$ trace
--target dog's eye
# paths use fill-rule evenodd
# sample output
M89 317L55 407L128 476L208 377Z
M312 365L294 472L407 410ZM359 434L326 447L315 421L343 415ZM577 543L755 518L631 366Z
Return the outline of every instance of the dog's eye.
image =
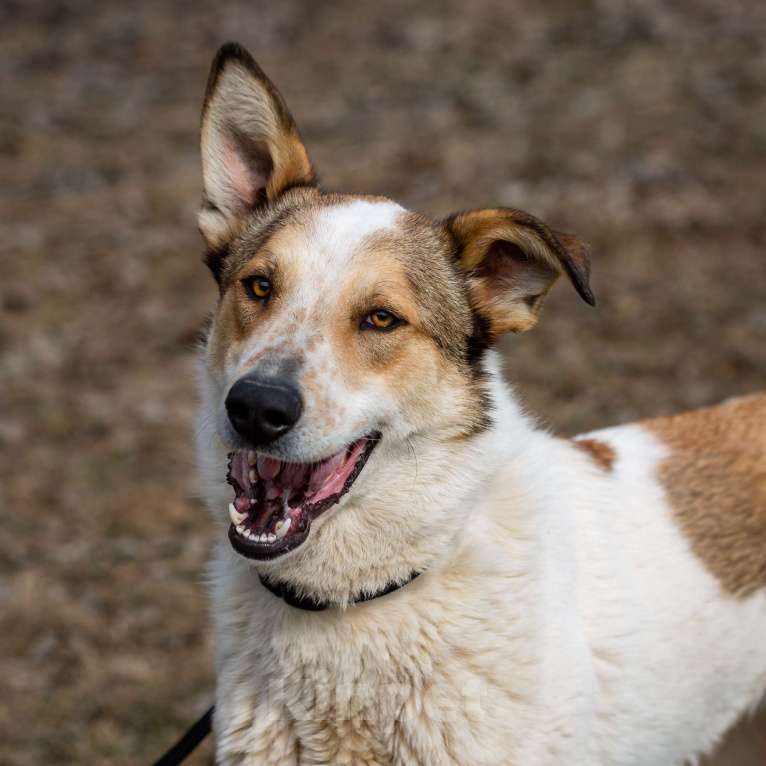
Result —
M384 309L376 309L365 316L361 324L362 328L369 328L383 331L390 330L404 322L392 313Z
M272 290L271 282L267 278L260 276L251 276L241 280L247 295L253 300L264 302L270 297Z

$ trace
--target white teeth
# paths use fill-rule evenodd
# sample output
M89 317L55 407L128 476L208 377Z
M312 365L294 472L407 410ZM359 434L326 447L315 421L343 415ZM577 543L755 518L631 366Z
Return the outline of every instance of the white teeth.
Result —
M275 534L271 533L269 533L268 536L268 542L271 543L275 542L276 540L277 539Z
M246 530L243 524L241 524L236 527L236 531L241 535L247 536Z
M249 474L249 479L251 483L255 483L257 479L257 475L254 469L250 469Z
M230 519L232 523L236 528L243 524L247 517L247 514L239 513L236 509L233 503L230 503L228 508L229 512Z
M264 543L267 542L268 542L268 534L266 533L262 533L260 536L260 542Z
M247 458L248 462L251 466L255 465L257 458L256 454L254 451L250 450L247 453Z
M247 537L252 541L256 542L259 540L258 536L253 533L249 531L247 533Z
M282 539L288 532L290 528L292 522L292 518L288 517L287 519L281 520L276 524L275 528L276 538Z

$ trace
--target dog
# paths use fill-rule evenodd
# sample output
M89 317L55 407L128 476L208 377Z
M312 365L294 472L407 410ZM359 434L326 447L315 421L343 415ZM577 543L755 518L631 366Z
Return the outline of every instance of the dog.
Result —
M278 91L243 47L227 43L213 61L202 113L201 142L204 196L198 222L207 247L205 258L221 293L200 354L201 401L197 442L202 489L218 531L210 566L217 681L214 723L217 762L224 764L305 764L671 766L705 758L739 720L750 733L752 750L729 750L729 763L765 763L763 719L758 719L766 690L766 393L738 398L712 408L562 439L536 427L502 379L495 343L504 333L526 331L535 324L548 290L562 274L586 303L593 304L587 247L524 211L502 208L462 212L436 222L382 197L322 192L291 114Z

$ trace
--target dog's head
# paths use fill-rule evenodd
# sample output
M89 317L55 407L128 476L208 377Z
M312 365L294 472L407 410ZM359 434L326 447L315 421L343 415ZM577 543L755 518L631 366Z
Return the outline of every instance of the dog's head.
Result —
M381 197L331 194L320 191L306 151L282 97L246 51L229 44L218 53L210 73L202 120L202 154L205 200L198 220L208 247L207 262L219 285L220 297L207 338L204 359L206 421L229 456L229 483L234 487L229 538L237 551L250 559L276 562L292 551L321 544L307 541L312 524L334 549L354 547L354 534L377 539L384 549L387 535L417 535L439 520L439 510L414 507L407 499L420 463L426 481L455 470L462 447L492 427L493 415L484 361L485 352L501 333L523 331L535 324L542 301L559 274L566 274L580 295L591 304L586 253L577 240L553 231L533 216L508 208L459 213L441 221L430 220ZM399 507L398 516L375 511L389 505Z

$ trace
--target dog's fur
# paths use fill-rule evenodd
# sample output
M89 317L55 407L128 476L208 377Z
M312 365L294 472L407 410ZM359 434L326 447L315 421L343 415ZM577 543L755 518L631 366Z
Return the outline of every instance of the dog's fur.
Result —
M673 766L709 753L729 728L759 705L766 689L766 394L743 398L700 412L600 431L568 441L536 428L501 378L493 343L501 333L531 328L554 279L563 273L589 303L588 258L581 244L519 211L494 208L431 221L383 198L322 193L316 186L314 172L283 99L245 51L229 44L214 61L203 113L202 146L205 201L199 220L220 294L201 362L202 402L197 446L205 498L220 528L211 568L217 643L216 748L220 764L463 764ZM222 404L232 383L249 370L285 370L298 379L306 406L298 424L269 451L281 459L307 461L333 454L366 432L379 431L382 438L349 494L315 521L306 543L271 562L249 562L234 552L226 538L230 489L225 482L227 451L239 447ZM325 612L303 612L284 603L259 584L259 574L331 603ZM267 306L254 305L242 290L241 277L267 269L277 294ZM361 332L357 318L382 305L407 321L389 333ZM406 579L414 569L422 576L388 596L356 605L354 597Z

